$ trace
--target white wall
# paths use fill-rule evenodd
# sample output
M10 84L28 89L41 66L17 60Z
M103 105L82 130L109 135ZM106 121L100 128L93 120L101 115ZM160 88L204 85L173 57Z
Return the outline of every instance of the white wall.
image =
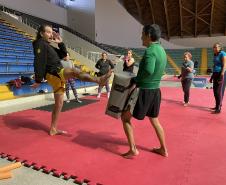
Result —
M50 3L45 0L0 0L0 4L12 9L17 10L21 12L41 18L47 20L64 25L67 25L67 13L66 9L62 8Z
M76 37L78 36L72 34L65 30L61 29L60 28L60 33L63 38L64 41L68 46L78 49L78 50L81 49L81 54L85 56L87 56L87 53L91 51L96 52L103 52L105 51L96 46L84 40L79 37Z
M96 36L96 41L102 43L119 46L126 47L142 48L141 35L143 26L128 13L121 5L118 1L114 0L96 0L95 22ZM161 38L161 42L164 48L168 49L169 48L178 49L185 48L185 47L174 44L162 39Z
M96 37L96 41L102 43L126 47L141 47L141 38L140 40L141 35L142 25L135 20L120 4L117 0L96 0L95 23ZM168 41L161 39L161 42L165 49L166 48L178 49L182 48L203 47L211 47L216 42L221 42L226 47L226 36L220 36L216 37L183 38L171 39Z
M184 46L188 46L200 48L207 48L212 47L214 43L219 42L220 42L224 45L222 46L226 46L226 36L220 36L216 37L206 37L192 38L174 39L170 39L170 43L171 41L172 43Z
M95 40L95 0L76 0L74 1L67 1L68 11L68 26L83 34L87 36L93 40Z
M96 0L95 21L96 41L102 43L108 44L125 47L142 47L141 38L142 25L135 20L119 3L117 0Z
M161 38L160 41L162 46L166 49L181 49L190 48L194 48L189 46L184 46L178 45L168 41Z

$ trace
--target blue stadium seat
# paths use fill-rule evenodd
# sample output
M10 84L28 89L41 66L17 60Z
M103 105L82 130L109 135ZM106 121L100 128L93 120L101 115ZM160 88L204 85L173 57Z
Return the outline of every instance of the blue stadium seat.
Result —
M4 24L0 23L0 83L5 83L13 79L15 79L22 75L30 75L34 73L33 61L34 59L32 44L32 42L31 38L27 37L28 36L23 35L21 31L16 31L14 26L10 26L10 24Z

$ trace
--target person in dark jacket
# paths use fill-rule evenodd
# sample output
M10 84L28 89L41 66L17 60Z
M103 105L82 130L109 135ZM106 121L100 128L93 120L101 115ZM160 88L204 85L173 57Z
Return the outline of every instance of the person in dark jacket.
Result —
M55 104L52 113L52 118L50 131L49 133L51 136L59 134L65 134L66 132L57 129L57 121L63 105L64 92L65 88L65 83L67 79L72 78L77 78L83 81L95 82L99 84L105 84L111 73L110 69L105 76L99 77L93 77L86 73L81 72L79 68L63 68L61 63L61 59L67 55L67 51L65 46L60 35L53 31L51 25L42 25L38 30L36 40L33 42L34 60L35 84L34 82L31 86L36 89L40 84L43 79L46 79L48 83L52 86L54 94ZM52 42L58 45L58 48L51 46Z
M109 69L113 69L114 67L113 63L108 59L107 58L107 53L103 52L102 54L102 58L98 60L95 66L95 67L100 70L99 71L97 74L97 76L102 76L107 74L109 70ZM107 94L108 99L110 95L110 90L109 81L108 79L105 84L104 84L106 88ZM101 94L101 91L103 87L103 85L99 85L98 89L98 93L97 98L100 98Z

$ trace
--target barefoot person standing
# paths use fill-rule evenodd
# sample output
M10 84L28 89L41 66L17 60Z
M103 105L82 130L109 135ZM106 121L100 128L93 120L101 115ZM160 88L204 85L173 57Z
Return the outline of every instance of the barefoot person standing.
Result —
M40 84L43 79L46 79L48 83L52 86L54 95L55 104L52 112L52 116L51 125L49 133L51 136L59 134L65 134L66 132L57 129L57 122L63 105L63 101L65 88L65 83L67 79L72 78L76 78L82 80L82 81L95 82L101 85L105 84L111 74L110 69L107 74L101 77L93 77L86 73L81 72L78 68L63 68L61 63L61 59L67 55L67 51L62 39L59 34L55 33L50 25L42 25L38 30L36 39L33 43L34 59L35 83L31 85L33 88L37 88ZM58 48L53 47L50 43L54 43L58 44Z
M134 109L132 115L129 110L125 110L122 114L121 119L123 123L123 127L128 141L129 147L129 151L121 155L126 158L130 158L139 154L139 152L136 147L134 138L133 129L131 123L131 118L133 117L139 120L143 120L147 116L151 123L154 128L160 143L160 147L151 149L151 151L166 157L168 156L165 140L164 131L158 119L159 112L161 99L160 81L165 69L167 60L166 54L163 48L158 41L160 37L161 33L159 26L155 24L151 25L147 25L143 27L142 37L143 45L147 48L143 57L140 63L138 73L134 80L136 86L140 89L137 101Z
M185 52L184 55L184 61L181 68L181 81L182 87L184 94L184 100L183 104L184 106L188 106L190 97L190 90L192 81L194 77L194 72L193 74L194 68L194 64L192 60L192 54L189 52Z

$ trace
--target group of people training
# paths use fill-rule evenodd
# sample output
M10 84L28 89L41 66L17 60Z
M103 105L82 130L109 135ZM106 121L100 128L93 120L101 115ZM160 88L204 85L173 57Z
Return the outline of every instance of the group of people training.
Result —
M101 55L101 59L98 60L95 66L99 71L100 72L96 72L96 73L97 76L101 76L105 75L108 71L109 68L113 70L114 69L114 65L111 60L109 60L106 52L103 52ZM127 71L128 72L133 73L134 66L135 62L134 58L132 56L132 50L128 50L127 53L127 55L123 57L123 71ZM107 94L107 98L109 98L110 94L110 91L109 80L107 80L105 85ZM104 86L99 85L98 89L98 93L97 98L100 98L101 96L101 91L103 87Z
M213 46L213 51L214 55L213 62L213 72L210 78L209 82L214 84L213 85L213 89L215 101L215 107L211 108L212 113L217 114L221 112L222 103L226 84L226 52L224 52L221 44L216 42ZM190 91L191 84L194 77L194 64L192 60L192 54L189 52L185 52L184 55L184 62L182 63L181 72L181 76L180 74L182 87L184 94L184 106L188 106L189 103Z
M141 40L146 49L142 59L140 62L137 76L131 80L130 91L131 91L135 88L139 88L139 94L132 114L129 109L130 108L123 110L121 117L125 134L127 138L129 149L126 153L122 154L123 157L128 158L132 158L140 153L139 152L136 146L131 119L133 117L139 120L143 120L147 116L157 135L161 147L154 148L149 151L151 151L167 158L168 154L165 139L164 130L161 125L158 118L160 109L161 97L160 83L162 76L164 73L167 61L167 55L159 40L161 36L161 31L158 25L153 24L144 26L142 32ZM99 84L98 97L100 97L101 90L103 86L106 86L108 97L110 92L108 83L114 66L107 58L107 54L102 52L102 58L97 62L96 67L99 71L96 76L91 76L88 74L81 72L79 68L63 67L60 61L63 58L68 54L59 34L53 32L52 27L48 25L44 25L39 28L36 39L33 43L35 58L34 57L35 82L32 86L37 88L44 77L53 88L55 103L52 113L52 117L51 126L49 134L51 135L62 134L66 132L57 129L57 122L63 103L64 89L65 81L71 78L76 78L85 81L95 82ZM214 109L216 112L220 110L222 99L222 85L225 80L225 68L226 54L221 49L220 44L215 44L214 49L215 54L214 61L214 71L211 80L214 84L214 93L216 100L216 106ZM192 79L193 62L191 60L191 54L187 51L184 56L184 62L182 72L182 85L185 93L184 100L185 106L189 101L189 91ZM124 59L124 71L133 72L134 61L131 50L129 50L127 55ZM58 44L58 48L53 47L50 43L54 43Z

